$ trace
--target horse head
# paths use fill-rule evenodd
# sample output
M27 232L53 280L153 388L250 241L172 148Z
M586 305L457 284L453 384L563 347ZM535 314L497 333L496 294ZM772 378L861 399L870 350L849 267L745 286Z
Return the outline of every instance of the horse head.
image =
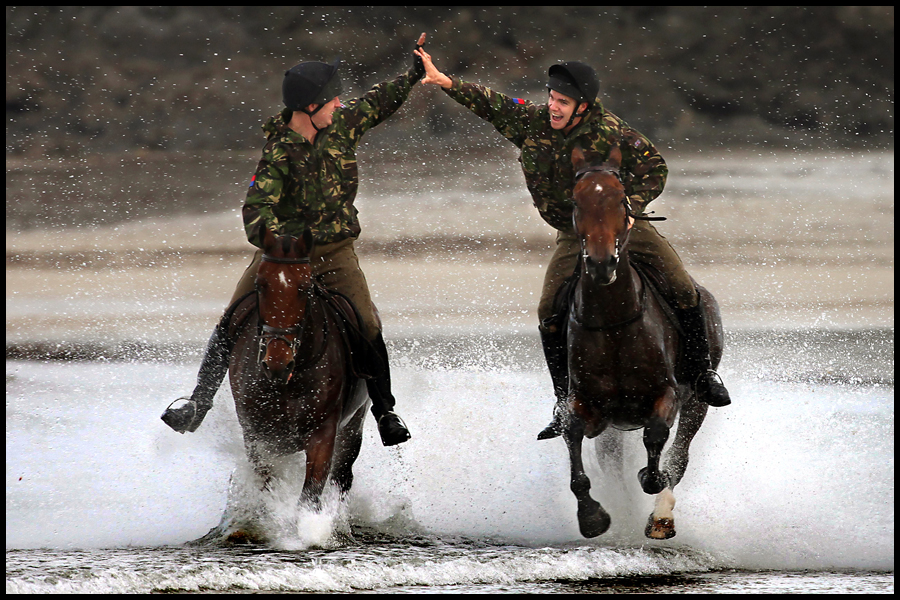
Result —
M581 244L584 273L603 286L615 282L620 255L624 249L632 224L629 213L627 200L620 174L622 155L619 147L613 146L607 161L597 165L589 164L581 147L574 147L572 154L572 163L576 171L573 195L573 225Z
M261 332L259 344L259 359L264 373L269 379L287 383L294 371L296 354L300 345L304 319L313 287L313 276L309 258L314 244L311 232L307 229L300 239L289 236L277 236L269 230L265 232L263 240L263 255L256 277L256 284Z

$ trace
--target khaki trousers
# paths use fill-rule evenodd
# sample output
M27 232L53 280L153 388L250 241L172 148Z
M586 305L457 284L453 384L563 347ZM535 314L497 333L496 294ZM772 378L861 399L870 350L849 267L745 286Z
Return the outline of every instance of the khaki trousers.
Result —
M629 237L627 247L629 252L639 260L648 263L661 272L672 288L672 297L666 298L678 308L691 308L698 304L699 298L693 283L683 263L674 248L648 221L636 220ZM553 301L557 292L565 279L573 273L580 254L580 243L574 233L560 231L557 235L557 246L546 271L538 310L539 323L551 317Z
M367 282L359 264L353 245L354 239L350 238L336 243L315 246L311 258L313 273L323 284L327 288L341 293L348 297L356 307L362 319L362 330L368 341L374 341L381 330L381 324L370 295ZM240 279L230 302L229 306L242 296L254 290L256 274L264 252L259 248Z

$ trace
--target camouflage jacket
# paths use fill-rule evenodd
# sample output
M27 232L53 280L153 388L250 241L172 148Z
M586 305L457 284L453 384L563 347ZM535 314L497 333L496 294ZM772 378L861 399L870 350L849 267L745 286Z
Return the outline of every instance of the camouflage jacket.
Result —
M548 105L537 105L525 100L507 96L480 85L453 79L453 84L447 94L493 125L505 137L522 150L519 159L525 176L527 187L542 218L557 230L572 231L572 193L574 186L574 169L571 163L571 152L576 143L580 144L589 159L606 160L613 144L620 146L623 156L621 173L626 191L633 209L638 214L663 191L668 171L664 160L649 140L618 117L604 108L598 98L586 117L567 135L551 128Z
M293 112L285 110L269 119L263 126L267 139L242 210L244 224L249 241L261 248L264 229L299 237L308 226L311 230L317 243L330 243L359 236L360 226L354 201L358 190L358 170L355 152L363 134L392 115L408 97L413 84L408 73L391 81L378 84L361 98L351 100L335 110L332 124L318 133L313 143L288 127Z

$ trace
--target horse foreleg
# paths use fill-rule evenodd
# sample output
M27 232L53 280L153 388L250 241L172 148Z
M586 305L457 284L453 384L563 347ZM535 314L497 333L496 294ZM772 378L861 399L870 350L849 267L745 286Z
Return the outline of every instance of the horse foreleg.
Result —
M571 473L570 487L577 500L577 515L581 534L587 538L595 537L602 534L609 528L611 520L609 514L603 509L601 505L590 496L589 492L591 485L590 481L584 470L582 458L582 447L585 426L582 417L573 414L563 434L569 452Z
M653 495L659 493L668 486L668 475L659 469L660 458L665 444L669 436L669 430L674 422L676 411L675 389L668 388L665 394L656 402L653 412L644 429L643 436L643 442L647 451L648 459L647 467L640 469L638 476L642 488L645 493Z
M301 492L300 503L316 510L320 509L320 498L325 486L331 467L334 453L336 432L336 423L328 422L310 436L305 446L306 458L306 470L304 484Z

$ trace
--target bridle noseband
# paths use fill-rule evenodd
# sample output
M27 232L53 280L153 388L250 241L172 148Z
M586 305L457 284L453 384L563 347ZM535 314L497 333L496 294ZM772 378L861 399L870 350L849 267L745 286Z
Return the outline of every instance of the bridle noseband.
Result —
M310 258L308 257L289 258L277 257L267 254L263 254L262 261L275 263L278 264L310 264Z

